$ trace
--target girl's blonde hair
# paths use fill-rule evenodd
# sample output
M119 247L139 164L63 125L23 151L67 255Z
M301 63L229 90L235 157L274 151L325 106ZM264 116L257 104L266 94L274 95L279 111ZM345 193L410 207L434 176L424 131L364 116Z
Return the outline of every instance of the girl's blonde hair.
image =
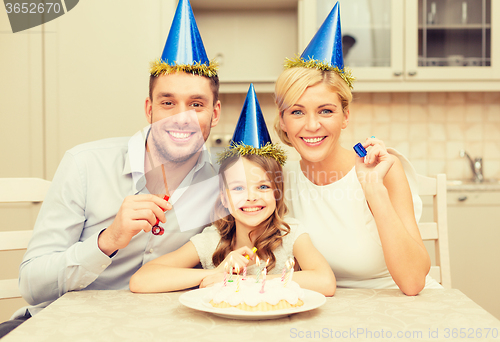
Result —
M278 78L275 87L275 101L279 110L279 114L276 118L274 124L274 128L282 142L289 146L292 146L286 132L283 131L280 125L280 118L286 110L295 104L307 88L318 84L322 82L331 88L332 92L336 92L340 99L344 115L346 115L349 109L349 106L352 100L352 94L350 89L346 82L334 71L326 71L313 68L297 67L284 70Z
M221 195L215 206L215 218L217 219L214 223L219 232L221 239L213 255L212 260L217 267L234 248L236 244L236 224L234 218L224 206L220 197L226 193L226 182L224 172L230 167L236 163L240 157L256 164L264 170L268 176L273 190L276 203L276 208L273 214L266 220L262 223L265 227L263 233L255 239L254 245L257 249L257 254L261 260L265 260L269 259L269 263L266 269L270 270L275 266L276 260L273 251L282 244L282 238L290 232L290 227L283 219L288 210L284 200L284 195L283 174L281 165L273 158L256 155L250 155L240 156L236 155L228 158L222 161L219 171ZM251 237L252 232L248 235Z

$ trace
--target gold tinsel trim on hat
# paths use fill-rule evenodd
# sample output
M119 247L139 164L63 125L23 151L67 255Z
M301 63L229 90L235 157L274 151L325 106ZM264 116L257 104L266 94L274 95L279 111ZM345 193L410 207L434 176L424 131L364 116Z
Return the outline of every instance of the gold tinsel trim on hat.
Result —
M218 153L218 163L222 163L226 159L238 155L242 156L249 155L256 155L274 158L282 167L285 163L287 158L285 151L279 146L268 142L264 147L258 148L240 143L235 143L233 142L230 147L226 149L222 152Z
M218 63L214 61L210 61L209 65L203 64L200 62L196 62L192 65L180 64L171 65L159 59L151 63L150 72L151 76L157 76L169 74L181 71L183 72L200 75L204 76L209 77L217 76Z
M336 72L347 84L352 90L353 84L355 78L352 74L351 70L347 68L340 69L324 62L317 60L313 59L305 60L300 57L296 57L293 59L286 59L284 65L285 69L296 67L314 68L319 70L332 71Z

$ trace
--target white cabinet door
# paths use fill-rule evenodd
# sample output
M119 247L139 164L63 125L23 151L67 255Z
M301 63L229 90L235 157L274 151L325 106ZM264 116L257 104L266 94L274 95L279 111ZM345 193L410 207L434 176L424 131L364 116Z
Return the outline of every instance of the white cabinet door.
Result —
M44 113L43 88L42 35L44 30L39 26L13 34L7 13L3 8L0 12L0 144L0 177L44 177L44 138L43 121ZM39 207L27 203L13 204L2 203L0 207L0 231L23 230L33 226ZM24 251L6 251L0 253L0 279L17 278ZM0 322L7 321L18 308L28 305L22 298L0 300Z
M450 258L452 282L452 287L458 289L500 320L500 296L498 296L498 287L500 283L500 196L500 191L471 192L467 191L459 192L449 191L448 196L448 217Z
M355 44L346 52L347 39L344 43L345 65L351 68L357 80L354 84L354 91L387 91L391 92L408 91L500 91L500 45L495 37L500 36L500 25L495 18L500 18L500 0L340 0L342 27L342 36L353 36ZM316 31L337 0L308 0L313 2L317 15L307 20L314 20Z
M455 81L482 80L487 81L495 80L498 73L500 57L496 52L498 48L498 40L491 39L498 34L498 22L493 18L499 18L500 4L498 0L452 0L448 1L422 0L406 0L405 18L406 32L405 39L406 57L405 80L410 81L434 80Z
M43 162L44 153L43 146L44 133L43 128L43 118L44 114L43 99L42 29L41 25L18 33L12 33L8 16L6 11L0 10L0 82L1 86L0 97L0 158L1 162L0 177L44 177Z
M299 33L304 31L300 25L311 11L311 0L258 0L254 1L230 0L207 1L203 0L191 0L192 8L209 58L219 63L220 93L247 93L250 82L254 84L257 92L273 92L275 81L282 71L285 58L293 58L298 51Z
M45 24L45 66L46 144L47 176L51 179L65 151L80 143L117 136L130 136L147 124L144 112L144 101L148 95L149 69L150 62L160 57L167 37L175 9L176 1L149 0L144 2L112 0L108 1L87 0L81 2L64 16Z
M355 77L362 82L371 81L392 81L397 82L403 80L404 70L403 56L404 48L404 2L399 0L339 0L342 26L344 58L344 64L352 70ZM337 0L316 0L315 33L335 4Z

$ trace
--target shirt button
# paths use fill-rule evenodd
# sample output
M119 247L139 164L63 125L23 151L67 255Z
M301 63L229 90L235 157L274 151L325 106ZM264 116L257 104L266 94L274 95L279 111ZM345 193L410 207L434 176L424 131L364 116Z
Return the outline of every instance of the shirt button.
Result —
M154 249L151 248L149 251L151 253L153 253Z

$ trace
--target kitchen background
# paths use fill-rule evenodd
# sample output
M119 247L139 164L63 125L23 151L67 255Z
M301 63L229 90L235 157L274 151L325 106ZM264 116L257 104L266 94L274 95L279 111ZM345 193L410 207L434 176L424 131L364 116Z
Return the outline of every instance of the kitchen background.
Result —
M446 172L448 179L469 179L473 176L469 163L458 154L463 148L473 157L482 157L485 178L500 180L500 39L500 0L341 0L343 32L345 36L346 65L351 66L356 77L350 123L341 138L347 148L373 134L408 157L420 174L431 176ZM160 57L176 5L176 0L122 1L85 0L61 17L38 27L12 34L6 13L0 10L0 156L1 160L0 177L40 177L51 180L65 151L80 143L116 136L130 136L147 124L143 112L148 83L148 62ZM233 132L249 83L253 81L267 123L270 128L276 114L272 94L274 81L282 69L283 60L303 50L334 3L330 0L190 0L209 56L220 62L222 120L212 131L208 145L216 147L216 139L226 142ZM477 189L450 185L448 196L448 216L453 287L459 289L499 319L500 249L496 246L500 240L500 189L492 183ZM0 230L30 229L34 224L38 208L30 205L1 205L0 210ZM0 280L15 277L23 252L4 253L0 254ZM0 301L0 321L6 320L24 302L16 299ZM290 150L292 160L298 156Z
M384 140L387 146L393 147L409 158L418 173L433 176L439 173L446 173L449 179L465 179L473 177L469 161L459 155L460 149L465 149L471 157L483 157L485 179L500 179L500 92L426 92L362 93L354 92L354 96L348 128L344 130L341 137L343 145L348 147L373 135ZM235 126L246 94L222 94L221 101L226 115L222 115L220 123L212 130L212 141L231 131ZM268 127L272 127L277 113L272 94L257 94ZM300 158L292 148L288 149L291 159ZM272 129L273 141L279 141Z

